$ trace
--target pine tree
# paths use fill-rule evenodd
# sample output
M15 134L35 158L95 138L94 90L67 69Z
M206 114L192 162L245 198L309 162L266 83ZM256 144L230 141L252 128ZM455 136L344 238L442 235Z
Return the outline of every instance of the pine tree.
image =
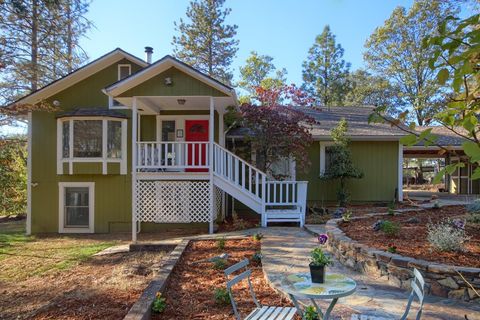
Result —
M349 76L350 63L345 62L343 58L344 50L341 45L336 43L335 36L331 31L327 24L321 34L316 37L314 45L309 50L307 59L303 64L303 79L304 81L303 88L313 96L317 102L325 106L343 105L345 95L348 91L349 87L348 74Z
M6 0L0 2L0 64L3 68L0 78L0 105L5 105L24 95L37 90L73 70L86 60L86 55L79 45L79 41L92 24L84 16L88 9L89 2L85 0Z
M236 35L237 26L225 24L225 19L231 13L231 8L223 8L225 0L195 0L191 1L186 13L189 20L187 23L181 18L179 23L175 23L175 28L179 35L173 37L172 44L174 47L174 55L182 61L219 80L227 83L231 82L233 75L229 68L238 49L238 45L239 41L234 39Z
M252 51L246 60L245 65L239 68L240 74L240 80L238 84L241 88L245 90L248 94L239 98L240 102L249 102L256 97L258 88L262 88L266 90L275 88L279 88L286 85L286 79L285 77L287 73L286 69L277 69L273 63L273 57L266 55L260 55L256 52Z

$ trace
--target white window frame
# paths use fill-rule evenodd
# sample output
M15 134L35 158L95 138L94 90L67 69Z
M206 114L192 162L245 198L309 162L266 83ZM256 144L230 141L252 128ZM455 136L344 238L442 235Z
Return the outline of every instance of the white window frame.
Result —
M319 164L320 166L320 176L322 176L325 172L325 164L326 166L325 159L325 148L328 146L332 146L336 144L332 141L321 141L319 142L320 146Z
M58 233L94 233L95 202L95 182L59 182L59 224ZM69 227L65 227L65 213L64 209L65 205L65 187L87 187L89 190L89 228Z
M69 164L68 174L73 175L73 163L102 163L102 174L104 175L108 174L108 163L120 163L120 175L127 175L127 119L111 117L70 117L66 118L61 118L57 119L57 174L64 174L63 170L64 162ZM73 152L73 130L73 121L77 121L80 120L102 120L102 157L88 158L84 158L74 157ZM107 135L108 131L108 121L116 121L121 122L121 158L107 158L107 147L108 139ZM63 123L67 121L69 122L69 158L63 158Z
M120 78L121 74L120 71L122 67L128 67L129 71L129 75L128 76L132 75L131 74L131 64L118 64L117 71L117 80L123 80Z
M128 67L129 69L129 77L132 73L132 68L131 64L118 64L117 67L117 81L123 80L120 77L121 74L120 71L122 67ZM128 107L124 105L114 105L114 98L110 96L108 98L109 109L128 109Z

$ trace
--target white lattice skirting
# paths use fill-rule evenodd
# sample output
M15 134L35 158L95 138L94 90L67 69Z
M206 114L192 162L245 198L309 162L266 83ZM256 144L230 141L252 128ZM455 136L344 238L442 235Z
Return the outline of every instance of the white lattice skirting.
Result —
M137 221L145 222L166 223L179 223L210 222L210 186L209 181L162 181L140 180L136 182L136 215ZM215 220L218 213L221 207L221 190L215 187L214 198L215 211L213 219Z

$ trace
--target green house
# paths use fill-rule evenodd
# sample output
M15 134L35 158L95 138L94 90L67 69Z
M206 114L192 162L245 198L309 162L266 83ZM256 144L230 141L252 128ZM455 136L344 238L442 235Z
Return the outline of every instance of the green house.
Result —
M349 122L352 153L356 164L365 172L365 178L350 183L353 201L390 201L395 197L402 200L402 146L398 143L402 133L385 125L367 123L369 108L333 108L329 110L311 110L312 116L320 117L321 123L311 131L316 141L308 151L313 166L306 172L297 172L293 162L283 166L290 176L289 181L277 181L253 166L250 159L242 159L227 148L243 137L233 131L227 133L223 120L227 107L237 105L235 90L168 55L151 64L120 49L116 49L20 100L16 104L36 105L47 103L56 108L55 112L29 111L28 206L27 233L57 232L62 233L101 233L131 231L134 242L139 231L160 230L176 225L193 224L207 225L212 233L214 220L224 214L226 198L231 198L260 215L262 226L281 221L304 223L307 203L335 199L335 184L320 181L319 176L324 167L330 141L330 129L344 116Z

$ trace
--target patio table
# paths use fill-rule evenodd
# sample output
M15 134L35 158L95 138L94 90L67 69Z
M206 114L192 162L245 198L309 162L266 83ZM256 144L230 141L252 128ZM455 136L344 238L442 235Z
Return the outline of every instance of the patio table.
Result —
M325 283L320 284L312 283L310 273L297 273L284 277L281 283L283 290L288 293L303 320L304 315L304 311L301 307L298 299L309 299L322 319L325 320L329 319L330 314L339 298L353 294L356 289L356 281L341 274L331 273L327 273L325 277ZM332 299L331 303L324 313L323 313L318 305L315 301L318 299Z

